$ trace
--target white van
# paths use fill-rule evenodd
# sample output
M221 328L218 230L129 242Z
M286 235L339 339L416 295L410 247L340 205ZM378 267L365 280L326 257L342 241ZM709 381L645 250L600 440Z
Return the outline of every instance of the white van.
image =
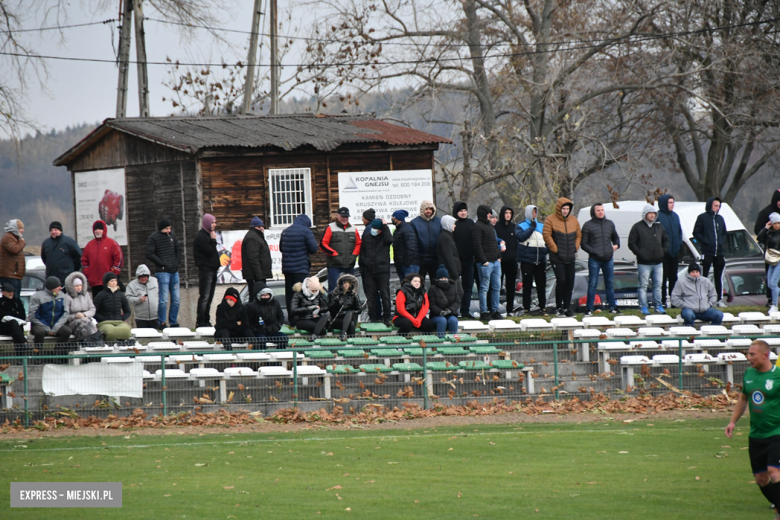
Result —
M727 234L724 246L724 255L726 260L745 259L755 260L763 263L763 253L759 246L734 212L727 203L722 203L719 212L726 224ZM633 225L642 219L642 211L647 201L618 201L619 210L610 203L604 203L606 217L614 222L622 245L614 254L615 261L635 262L635 255L628 249L628 236ZM694 260L699 261L703 258L697 243L693 239L693 230L697 217L705 211L705 202L683 202L675 201L674 211L679 215L683 236L683 243L678 256L678 263L687 265ZM577 217L582 227L590 218L590 206L580 209ZM585 261L589 257L581 248L577 257ZM658 208L657 202L653 205Z

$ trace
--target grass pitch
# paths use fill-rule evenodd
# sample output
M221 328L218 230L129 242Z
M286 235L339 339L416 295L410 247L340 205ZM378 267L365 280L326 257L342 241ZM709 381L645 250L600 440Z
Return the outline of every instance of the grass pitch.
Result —
M595 423L477 425L410 430L307 431L298 433L238 434L216 430L214 434L141 436L131 433L124 437L68 437L19 441L0 439L0 501L3 519L32 518L224 519L273 518L499 518L656 519L770 519L774 516L754 483L747 456L748 424L744 419L733 440L724 438L725 419L682 421L606 421ZM10 481L122 481L123 505L122 509L9 509Z

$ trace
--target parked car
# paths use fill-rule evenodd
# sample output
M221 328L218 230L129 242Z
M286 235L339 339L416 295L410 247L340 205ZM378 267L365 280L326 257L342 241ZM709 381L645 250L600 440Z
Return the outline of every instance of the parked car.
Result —
M756 267L753 263L745 266L737 266L727 263L723 277L723 288L725 301L729 305L762 306L767 304L766 289L766 273L763 267ZM687 275L687 268L678 271L678 278ZM712 269L708 276L709 280L714 283L714 273Z
M613 281L616 303L619 308L639 308L638 293L638 272L636 267L625 263L616 263ZM587 304L587 295L589 276L588 269L575 271L575 280L572 295L572 306L577 311L585 311ZM600 275L597 285L594 306L606 310L607 303L604 277ZM548 278L547 308L555 308L555 279L553 275L552 279ZM652 292L649 285L647 293L648 302L652 302Z

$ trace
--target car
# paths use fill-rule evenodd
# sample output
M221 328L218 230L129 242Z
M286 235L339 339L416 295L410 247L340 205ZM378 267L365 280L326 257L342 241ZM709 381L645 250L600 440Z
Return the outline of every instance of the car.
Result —
M763 267L759 268L754 264L748 264L744 267L727 263L723 277L723 290L726 303L730 305L763 306L767 304L766 287L766 273ZM678 271L678 278L686 276L688 268ZM712 269L708 275L708 279L714 283L714 273Z
M627 263L617 262L614 269L614 276L613 281L616 303L619 308L639 308L638 293L638 271L636 267ZM575 271L575 280L572 295L572 307L577 311L584 311L587 306L587 296L589 276L588 269ZM595 308L606 309L606 294L604 278L600 273L596 289L594 304ZM554 294L556 281L553 275L552 279L548 278L547 308L555 308L555 299ZM647 301L652 302L652 292L649 285L647 293Z

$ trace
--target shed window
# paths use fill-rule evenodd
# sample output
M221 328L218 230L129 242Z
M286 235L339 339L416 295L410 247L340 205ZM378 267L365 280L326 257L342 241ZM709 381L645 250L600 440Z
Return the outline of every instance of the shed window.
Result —
M291 168L289 169L269 169L270 200L271 226L276 227L285 227L293 224L295 217L301 214L306 214L314 222L312 207L311 184L311 168Z

